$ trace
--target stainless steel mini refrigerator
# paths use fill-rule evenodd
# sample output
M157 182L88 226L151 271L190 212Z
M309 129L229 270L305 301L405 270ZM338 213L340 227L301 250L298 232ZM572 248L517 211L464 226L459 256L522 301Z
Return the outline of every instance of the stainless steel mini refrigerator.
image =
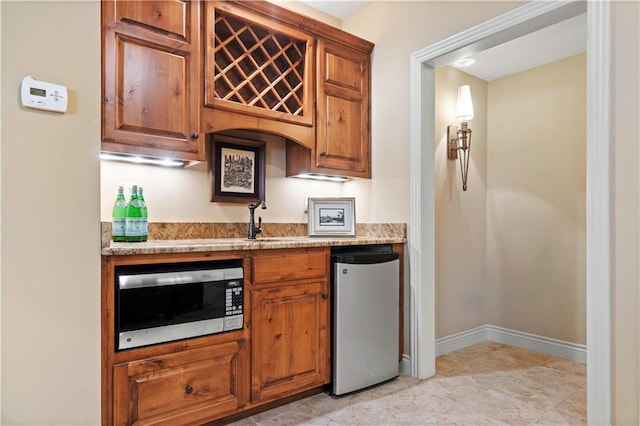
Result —
M330 388L330 394L338 396L365 388L397 377L399 373L398 349L399 345L399 255L391 250L391 245L366 246L359 249L352 247L346 252L332 252L332 279L333 299L332 328L333 332L332 347L332 382Z

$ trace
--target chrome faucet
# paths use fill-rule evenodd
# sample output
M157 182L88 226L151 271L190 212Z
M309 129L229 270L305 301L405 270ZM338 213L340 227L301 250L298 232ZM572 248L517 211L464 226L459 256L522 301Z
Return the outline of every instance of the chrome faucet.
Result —
M248 239L256 239L256 235L262 232L261 225L262 219L260 216L258 219L258 224L257 228L255 224L254 213L256 208L261 207L263 210L266 209L266 205L264 201L258 199L258 201L248 206L249 212L249 222L248 235Z

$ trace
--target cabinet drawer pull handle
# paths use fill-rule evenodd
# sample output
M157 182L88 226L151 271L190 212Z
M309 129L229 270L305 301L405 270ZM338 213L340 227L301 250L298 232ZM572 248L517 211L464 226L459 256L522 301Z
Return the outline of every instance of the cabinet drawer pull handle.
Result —
M320 153L321 158L322 157L326 157L327 155L327 153L323 151L323 152Z
M194 139L194 140L199 138L199 134L198 132L194 132L191 134L191 138Z
M187 387L186 385L185 392L188 396L189 395L194 391L193 387L192 387L188 385Z

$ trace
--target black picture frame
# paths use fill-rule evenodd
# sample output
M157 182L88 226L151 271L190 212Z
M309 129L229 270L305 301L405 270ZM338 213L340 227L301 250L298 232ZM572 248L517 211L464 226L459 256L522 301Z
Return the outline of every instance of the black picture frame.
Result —
M210 160L210 202L228 202L243 203L260 200L265 201L265 142L223 135L213 135L211 139Z

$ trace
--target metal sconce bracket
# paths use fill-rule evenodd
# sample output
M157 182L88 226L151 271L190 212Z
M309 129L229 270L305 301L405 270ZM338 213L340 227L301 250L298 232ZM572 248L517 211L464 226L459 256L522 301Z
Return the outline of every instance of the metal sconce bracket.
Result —
M458 155L457 150L458 150L457 137L458 126L454 125L448 125L447 128L447 153L448 159L453 160L458 159Z
M447 155L448 159L453 160L459 159L460 163L463 187L463 191L467 191L467 181L472 130L468 128L467 122L462 122L460 130L456 125L449 125L447 128ZM459 154L458 151L462 151Z

